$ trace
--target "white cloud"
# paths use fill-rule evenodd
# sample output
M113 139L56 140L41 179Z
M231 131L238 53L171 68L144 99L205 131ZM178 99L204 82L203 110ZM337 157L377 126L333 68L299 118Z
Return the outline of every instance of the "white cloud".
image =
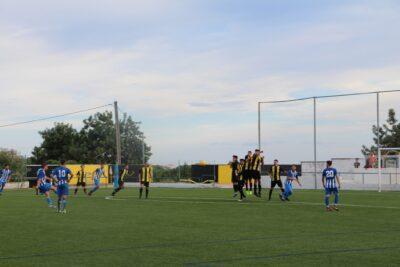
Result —
M173 26L183 18L190 25L190 14L184 11L194 3L184 5L179 1L118 1L103 1L93 9L94 2L65 2L56 6L52 1L41 1L34 8L30 2L17 14L30 16L36 20L32 27L22 24L8 24L5 18L0 19L0 90L1 94L0 117L1 124L51 114L56 114L112 102L118 100L123 110L141 114L146 123L155 154L155 160L167 161L171 150L181 157L219 159L236 150L250 148L256 142L256 101L292 98L300 93L306 95L313 94L321 89L345 92L400 89L398 56L392 53L394 48L400 44L399 36L389 35L390 40L374 40L374 33L384 34L392 30L383 27L387 21L392 22L396 14L392 10L383 8L377 13L370 11L365 14L356 7L334 10L323 22L282 27L282 31L265 27L258 29L247 29L231 27L226 31L212 31L203 33L183 32L177 41L178 32L146 35L124 43L117 47L105 46L77 49L66 49L58 46L47 36L46 27L38 27L41 13L53 21L57 21L56 14L60 13L66 18L70 16L80 22L85 12L96 10L95 20L131 17L135 20L166 22L173 17ZM329 102L320 107L319 119L330 119L330 111L335 111L335 121L348 121L349 115L364 118L365 110L373 109L374 99L360 101ZM214 115L212 121L192 127L182 125L180 129L170 129L166 126L151 125L154 117L172 121L181 115L190 116L195 121L199 116ZM280 118L290 121L295 117L310 116L310 110L305 102L295 110L283 106L275 108L276 113L281 112ZM239 122L232 132L232 126L224 123L224 115L238 113L255 119L251 121ZM268 122L272 138L284 140L290 137L283 125ZM48 26L59 34L63 32L63 26L56 23ZM308 126L299 126L298 131L307 139ZM385 107L396 105L395 98L385 99ZM5 6L15 10L14 1L6 1ZM359 128L353 127L341 128L349 132L356 132ZM382 19L362 21L363 16ZM385 44L389 47L387 51L382 47L375 49ZM286 145L271 148L277 150ZM343 20L334 20L337 15ZM351 149L358 149L358 144Z

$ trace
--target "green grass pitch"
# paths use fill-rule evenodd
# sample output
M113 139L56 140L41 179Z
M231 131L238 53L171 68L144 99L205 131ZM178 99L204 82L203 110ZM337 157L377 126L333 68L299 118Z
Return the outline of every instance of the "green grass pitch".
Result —
M263 199L251 197L243 204L233 200L231 189L151 189L149 200L139 200L137 189L129 188L124 190L113 200L106 200L105 196L110 195L111 189L101 189L91 198L83 195L82 190L77 197L70 196L67 214L59 214L47 207L43 197L34 196L33 190L5 191L0 198L0 266L233 266L394 266L400 263L400 193L394 192L341 191L341 212L326 212L322 203L323 191L295 191L291 203L281 203L275 190L271 203Z

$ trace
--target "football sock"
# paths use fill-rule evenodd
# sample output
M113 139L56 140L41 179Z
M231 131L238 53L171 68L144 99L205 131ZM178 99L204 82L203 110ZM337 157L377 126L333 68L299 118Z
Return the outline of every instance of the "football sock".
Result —
M62 201L62 205L64 211L65 210L67 205L67 201L65 199Z
M52 199L49 197L46 198L47 202L47 203L49 206L52 205Z
M329 196L325 196L325 204L328 208L329 204Z
M97 191L99 188L98 186L94 187L89 193L90 195Z
M260 183L258 186L258 194L261 195L261 192L262 188Z
M78 191L78 189L77 187L74 191L75 196L76 195Z
M337 205L339 200L339 196L338 193L335 193L334 204Z
M146 188L146 198L148 198L149 190L150 189Z
M139 196L141 199L142 197L143 188L140 188L139 191L140 195L139 193Z
M272 187L269 191L269 200L271 200L271 198L273 189Z
M83 188L84 193L87 194L87 192L86 188Z

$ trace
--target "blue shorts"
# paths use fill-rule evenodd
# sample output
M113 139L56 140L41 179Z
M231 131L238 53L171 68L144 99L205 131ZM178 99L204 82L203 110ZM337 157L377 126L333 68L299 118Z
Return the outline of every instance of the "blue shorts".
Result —
M39 186L39 192L42 194L44 194L52 189L51 188L52 185L48 183L46 183Z
M292 192L292 183L285 182L285 192Z
M338 192L338 188L325 188L325 191L326 195L337 194Z
M69 195L69 188L68 184L60 184L62 185L58 185L57 190L57 195L60 197L64 195Z
M94 185L96 186L100 186L100 179L94 179Z

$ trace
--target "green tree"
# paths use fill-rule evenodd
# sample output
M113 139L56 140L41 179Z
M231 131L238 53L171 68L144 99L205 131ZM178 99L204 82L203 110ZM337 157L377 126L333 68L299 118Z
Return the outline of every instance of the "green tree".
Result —
M38 147L34 147L32 154L33 155L33 159L36 163L40 163L48 160L71 159L79 158L81 153L80 140L79 133L73 128L71 124L61 123L55 123L54 127L39 132L43 140L42 144Z
M32 153L32 160L37 163L45 161L53 161L62 158L72 162L96 163L100 162L109 163L114 163L116 154L115 135L115 129L112 112L107 111L102 113L97 113L83 120L83 127L79 132L70 125L62 123L56 123L54 127L40 132L43 139L42 144L34 149ZM123 163L136 164L142 163L142 151L143 141L145 138L144 134L140 130L138 124L125 113L120 121L122 156ZM151 148L144 142L146 162L151 156Z
M384 124L379 128L375 125L373 125L372 130L374 136L373 140L374 144L372 146L368 147L364 145L361 152L365 155L369 155L372 152L377 153L378 149L377 150L378 144L378 135L379 133L381 143L381 147L400 147L400 124L396 118L396 114L394 109L389 109L388 113L388 117L385 124Z
M150 146L148 146L144 140L145 138L144 134L140 130L137 122L133 121L133 119L124 112L122 119L120 123L121 137L122 155L122 159L124 163L133 164L139 164L143 162L143 149L144 153L145 163L149 160L152 155Z
M110 163L115 162L116 147L115 142L115 131L112 112L107 111L102 113L96 113L95 115L91 116L83 121L84 125L80 132L81 145L84 149L82 152L82 157L80 160L87 163L95 163L101 161L106 163Z
M10 164L10 167L13 172L12 179L14 180L18 177L24 177L26 172L26 159L20 154L15 150L9 149L0 149L0 166L1 170L3 168L5 164Z

